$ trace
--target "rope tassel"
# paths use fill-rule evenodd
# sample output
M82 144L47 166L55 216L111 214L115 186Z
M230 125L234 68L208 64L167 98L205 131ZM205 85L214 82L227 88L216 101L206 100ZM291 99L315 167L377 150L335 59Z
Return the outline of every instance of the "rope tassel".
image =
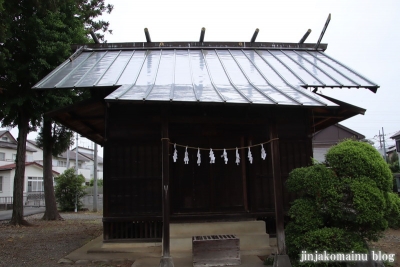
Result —
M210 156L210 162L211 164L215 163L215 158L214 153L210 147L209 158Z
M224 158L225 163L226 165L228 161L226 149L224 149L223 154L220 156Z
M240 157L238 152L238 148L236 148L236 160L235 162L238 166L240 162Z
M177 155L176 144L174 144L174 149L173 160L175 163L178 157Z
M186 149L184 159L184 163L187 164L188 164L189 160L187 149L187 146Z
M261 157L264 161L267 155L263 146L263 144L261 144L261 148L262 146L261 151Z
M248 158L251 165L253 161L253 157L249 146L248 148Z
M197 158L197 163L199 167L201 163L201 157L200 150L198 147Z

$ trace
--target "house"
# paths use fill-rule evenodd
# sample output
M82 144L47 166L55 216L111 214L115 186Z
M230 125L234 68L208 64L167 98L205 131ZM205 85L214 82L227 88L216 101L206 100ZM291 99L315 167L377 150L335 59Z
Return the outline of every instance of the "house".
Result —
M79 156L83 157L85 161L85 165L84 163L85 168L90 170L89 180L93 179L94 177L94 150L89 148L78 146L78 152ZM103 179L103 158L99 156L97 156L97 179ZM71 150L75 153L76 149L76 146L75 148Z
M390 137L390 138L395 140L395 148L393 152L393 153L397 153L399 160L399 166L400 164L400 131ZM400 193L400 174L398 173L396 174L395 175L398 191L399 195Z
M26 196L30 193L37 192L44 192L43 177L43 165L36 162L25 162L25 175L23 191L24 195L24 199L26 200ZM13 196L13 189L15 173L16 166L15 162L10 164L0 166L0 197L8 197ZM53 170L54 177L59 175L60 173Z
M8 130L0 130L0 166L7 165L14 163L16 158L17 150L17 141ZM34 161L33 156L34 153L38 151L32 148L27 148L26 151L26 162L32 162Z
M396 133L390 137L391 139L395 140L395 144L397 153L399 153L400 155L400 131Z
M56 172L62 173L66 170L68 166L67 161L67 152L63 152L63 153L57 156L53 156L52 162L53 168ZM88 162L87 158L82 156L78 152L78 174L84 175L86 183L90 183L89 182L91 178L90 167L86 166L87 162ZM27 147L32 147L30 148L37 150L33 154L34 161L43 164L43 149L37 145L36 140L27 140ZM69 155L69 168L75 168L76 162L76 153L73 151L68 151Z
M5 199L5 197L11 197L13 194L13 184L15 172L15 161L17 153L17 141L8 130L0 130L0 197ZM25 171L24 192L25 197L28 190L41 189L41 184L43 175L38 175L38 170L42 169L40 164L34 164L33 155L37 150L30 148L26 148L26 162L27 166ZM11 198L7 198L7 202L11 203L12 202ZM28 188L28 178L30 178L30 183Z
M284 186L290 172L295 168L309 165L312 154L312 136L317 132L355 115L363 114L366 110L314 92L326 87L339 88L364 88L376 92L379 86L325 54L326 44L242 42L150 42L144 43L88 44L77 49L76 53L32 88L36 90L64 90L76 88L90 90L92 97L82 102L46 113L57 121L104 147L104 200L103 221L105 242L128 240L163 241L163 255L170 255L170 224L190 224L221 221L245 223L275 217L279 254L284 252L284 215L293 199ZM208 227L202 227L199 233L204 235Z
M388 160L390 163L390 160L393 156L396 152L397 154L396 148L396 144L388 146L386 150Z
M328 127L317 132L313 136L312 142L313 150L313 158L320 162L325 161L325 156L330 147L337 144L339 142L344 139L355 138L353 139L360 140L365 139L365 136L355 131L340 124L335 124Z
M0 197L11 197L13 194L13 190L12 192L15 170L15 160L17 152L17 141L8 130L2 130L0 133ZM43 151L34 140L28 140L26 150L26 163L24 187L24 198L31 192L43 192L43 172L42 168L43 164ZM65 171L67 167L66 160L66 151L57 157L53 157L53 173L57 175ZM78 155L78 162L79 166L78 173L83 175L89 184L90 178L90 167L85 166L85 164L90 161L85 156ZM70 163L71 168L75 166L75 159L76 155L74 151L69 151Z

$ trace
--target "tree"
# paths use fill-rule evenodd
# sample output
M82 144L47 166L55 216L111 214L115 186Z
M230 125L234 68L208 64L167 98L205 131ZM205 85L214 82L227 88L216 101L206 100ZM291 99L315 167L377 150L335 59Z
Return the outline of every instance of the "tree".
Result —
M57 220L62 218L59 214L57 207L56 202L53 183L52 168L52 156L57 156L66 150L73 142L73 132L64 126L55 123L54 122L52 126L52 121L49 117L44 117L43 121L43 125L37 139L37 144L43 148L43 175L46 206L46 209L42 219L47 220Z
M298 193L298 197L293 203L289 211L289 215L291 219L286 228L288 251L290 256L296 259L302 251L351 252L368 252L368 246L365 240L371 240L376 241L384 230L400 220L398 197L391 193L392 176L388 166L376 149L369 144L352 140L346 140L331 148L326 155L326 164L315 164L308 167L296 169L290 173L287 185L289 190ZM320 265L344 265L344 263L325 263ZM303 265L314 265L315 263L307 263Z
M82 184L85 182L85 178L81 175L75 174L75 169L71 168L65 171L59 176L55 178L56 183L55 190L55 194L57 201L59 204L60 210L65 211L74 211L76 205L78 210L82 209L83 203L82 205L81 199L85 194L85 188Z
M33 85L57 66L71 54L70 43L80 43L87 40L88 26L97 29L99 21L93 20L105 11L111 12L113 6L104 4L104 0L89 1L85 0L47 0L39 1L15 0L3 2L3 10L0 14L0 70L0 121L4 126L19 127L13 198L13 212L11 223L17 225L26 223L23 219L23 187L25 168L26 141L28 132L37 128L40 124L43 113L51 109L53 104L54 96L52 91L31 90ZM59 107L64 104L71 104L73 100L65 97L61 103L56 103ZM102 30L108 30L108 23L103 23ZM71 89L70 94L77 93Z

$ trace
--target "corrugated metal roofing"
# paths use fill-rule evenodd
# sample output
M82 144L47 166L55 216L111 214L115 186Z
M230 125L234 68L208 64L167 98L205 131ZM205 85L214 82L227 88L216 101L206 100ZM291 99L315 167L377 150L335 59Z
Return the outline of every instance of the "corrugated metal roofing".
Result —
M40 89L61 88L119 87L105 99L109 101L159 101L214 102L294 105L323 106L337 106L334 103L311 92L305 88L322 88L326 87L339 88L366 88L375 91L379 86L320 51L316 51L288 49L192 49L146 49L100 50L84 51L74 59L65 62L32 88Z

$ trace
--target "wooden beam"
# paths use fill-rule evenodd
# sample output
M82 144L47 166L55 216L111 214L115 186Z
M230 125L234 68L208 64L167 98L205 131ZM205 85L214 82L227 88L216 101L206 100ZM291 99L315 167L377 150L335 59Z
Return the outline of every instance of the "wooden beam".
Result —
M321 33L317 43L315 47L315 49L316 51L319 47L323 37L328 26L331 19L331 15L330 13L327 19L323 29Z

